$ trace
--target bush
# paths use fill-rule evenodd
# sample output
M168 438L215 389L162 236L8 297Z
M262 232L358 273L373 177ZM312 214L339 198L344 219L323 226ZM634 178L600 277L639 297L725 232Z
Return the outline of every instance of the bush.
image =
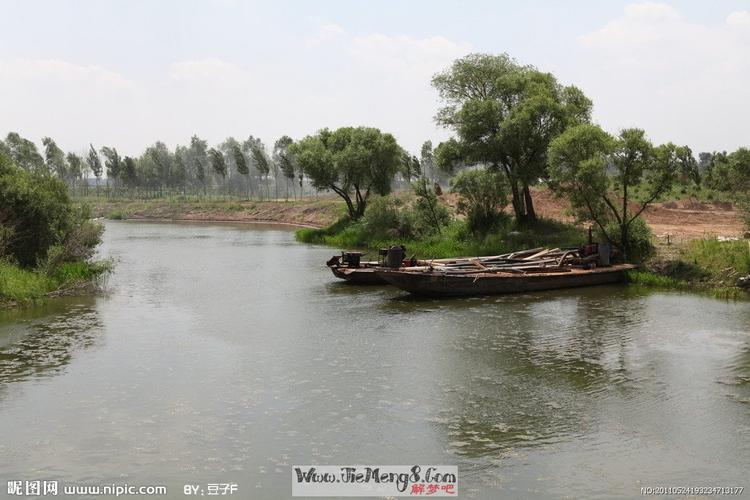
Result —
M451 180L451 190L459 194L460 200L457 209L462 213L466 214L469 230L473 233L485 234L495 227L501 220L502 209L508 204L508 190L507 181L501 173L485 169L478 169L474 170L466 170L461 172Z
M32 267L41 259L45 258L50 247L62 243L75 225L75 215L64 184L60 181L50 177L24 171L14 165L5 157L0 154L0 216L3 221L5 234L14 234L5 243L5 253L23 266Z
M645 261L654 254L655 250L653 243L653 234L647 223L639 217L632 221L628 228L628 237L626 242L622 242L620 226L614 223L608 224L605 228L605 235L599 230L597 233L600 239L608 241L613 245L625 253L628 261L638 263Z
M446 207L439 202L436 191L430 187L426 178L421 178L414 184L414 192L417 197L414 207L414 225L415 233L422 236L428 235L436 232L440 235L443 227L447 226L451 219L450 215Z
M407 238L413 235L414 220L411 214L403 208L399 208L398 202L389 196L384 196L377 198L370 203L365 214L359 222L354 225L359 225L364 234L363 235L368 241L379 240L388 240L394 238Z

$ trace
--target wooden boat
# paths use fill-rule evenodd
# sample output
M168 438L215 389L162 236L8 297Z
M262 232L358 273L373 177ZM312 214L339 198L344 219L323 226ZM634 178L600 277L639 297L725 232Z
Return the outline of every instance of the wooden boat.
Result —
M570 266L566 267L551 266L547 268L540 267L524 269L513 268L486 270L470 270L455 272L437 268L404 268L399 270L379 268L373 270L375 274L383 280L401 289L413 294L434 297L493 295L598 285L622 282L625 278L625 271L636 267L629 264L616 264L611 266L588 269Z
M329 266L334 276L340 279L346 280L347 283L355 285L384 285L388 284L382 277L378 276L375 272L379 265L377 262L371 263L367 262L361 264L358 268L342 266Z

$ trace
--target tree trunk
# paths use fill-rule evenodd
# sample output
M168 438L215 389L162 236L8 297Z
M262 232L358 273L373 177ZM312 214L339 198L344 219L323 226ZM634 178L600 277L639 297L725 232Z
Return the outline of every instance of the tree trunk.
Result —
M523 189L524 198L525 202L525 223L531 223L536 222L537 218L535 212L529 186L525 185Z

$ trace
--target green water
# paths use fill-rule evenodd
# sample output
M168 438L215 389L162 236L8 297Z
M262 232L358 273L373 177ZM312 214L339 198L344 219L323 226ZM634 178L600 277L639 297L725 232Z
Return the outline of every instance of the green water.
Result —
M388 287L354 288L338 283L322 265L334 251L295 243L291 230L277 227L108 222L102 254L118 260L104 296L56 301L35 309L0 313L0 494L5 495L5 480L60 480L67 484L167 484L170 498L183 498L183 484L238 483L236 498L286 499L291 493L290 466L296 464L457 464L461 498L640 497L641 486L746 486L750 461L750 305L686 294L653 292L622 286L461 300L414 300Z

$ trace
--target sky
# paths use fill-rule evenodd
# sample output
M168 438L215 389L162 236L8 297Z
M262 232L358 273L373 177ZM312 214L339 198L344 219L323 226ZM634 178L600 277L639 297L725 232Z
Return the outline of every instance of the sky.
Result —
M115 146L123 155L137 155L159 139L171 147L187 143L194 133L215 144L230 136L243 139L250 135L262 138L269 147L284 133L296 139L326 127L368 125L393 133L403 147L417 154L423 140L444 141L451 133L436 126L433 117L441 105L429 79L456 59L472 52L509 54L520 62L554 73L562 83L578 85L594 102L593 120L612 133L633 125L644 129L654 143L672 142L689 145L694 151L732 150L750 144L750 0L641 2L577 0L560 1L331 0L285 1L217 0L0 0L0 136L12 130L40 144L42 136L52 136L64 150L84 151L90 144Z

